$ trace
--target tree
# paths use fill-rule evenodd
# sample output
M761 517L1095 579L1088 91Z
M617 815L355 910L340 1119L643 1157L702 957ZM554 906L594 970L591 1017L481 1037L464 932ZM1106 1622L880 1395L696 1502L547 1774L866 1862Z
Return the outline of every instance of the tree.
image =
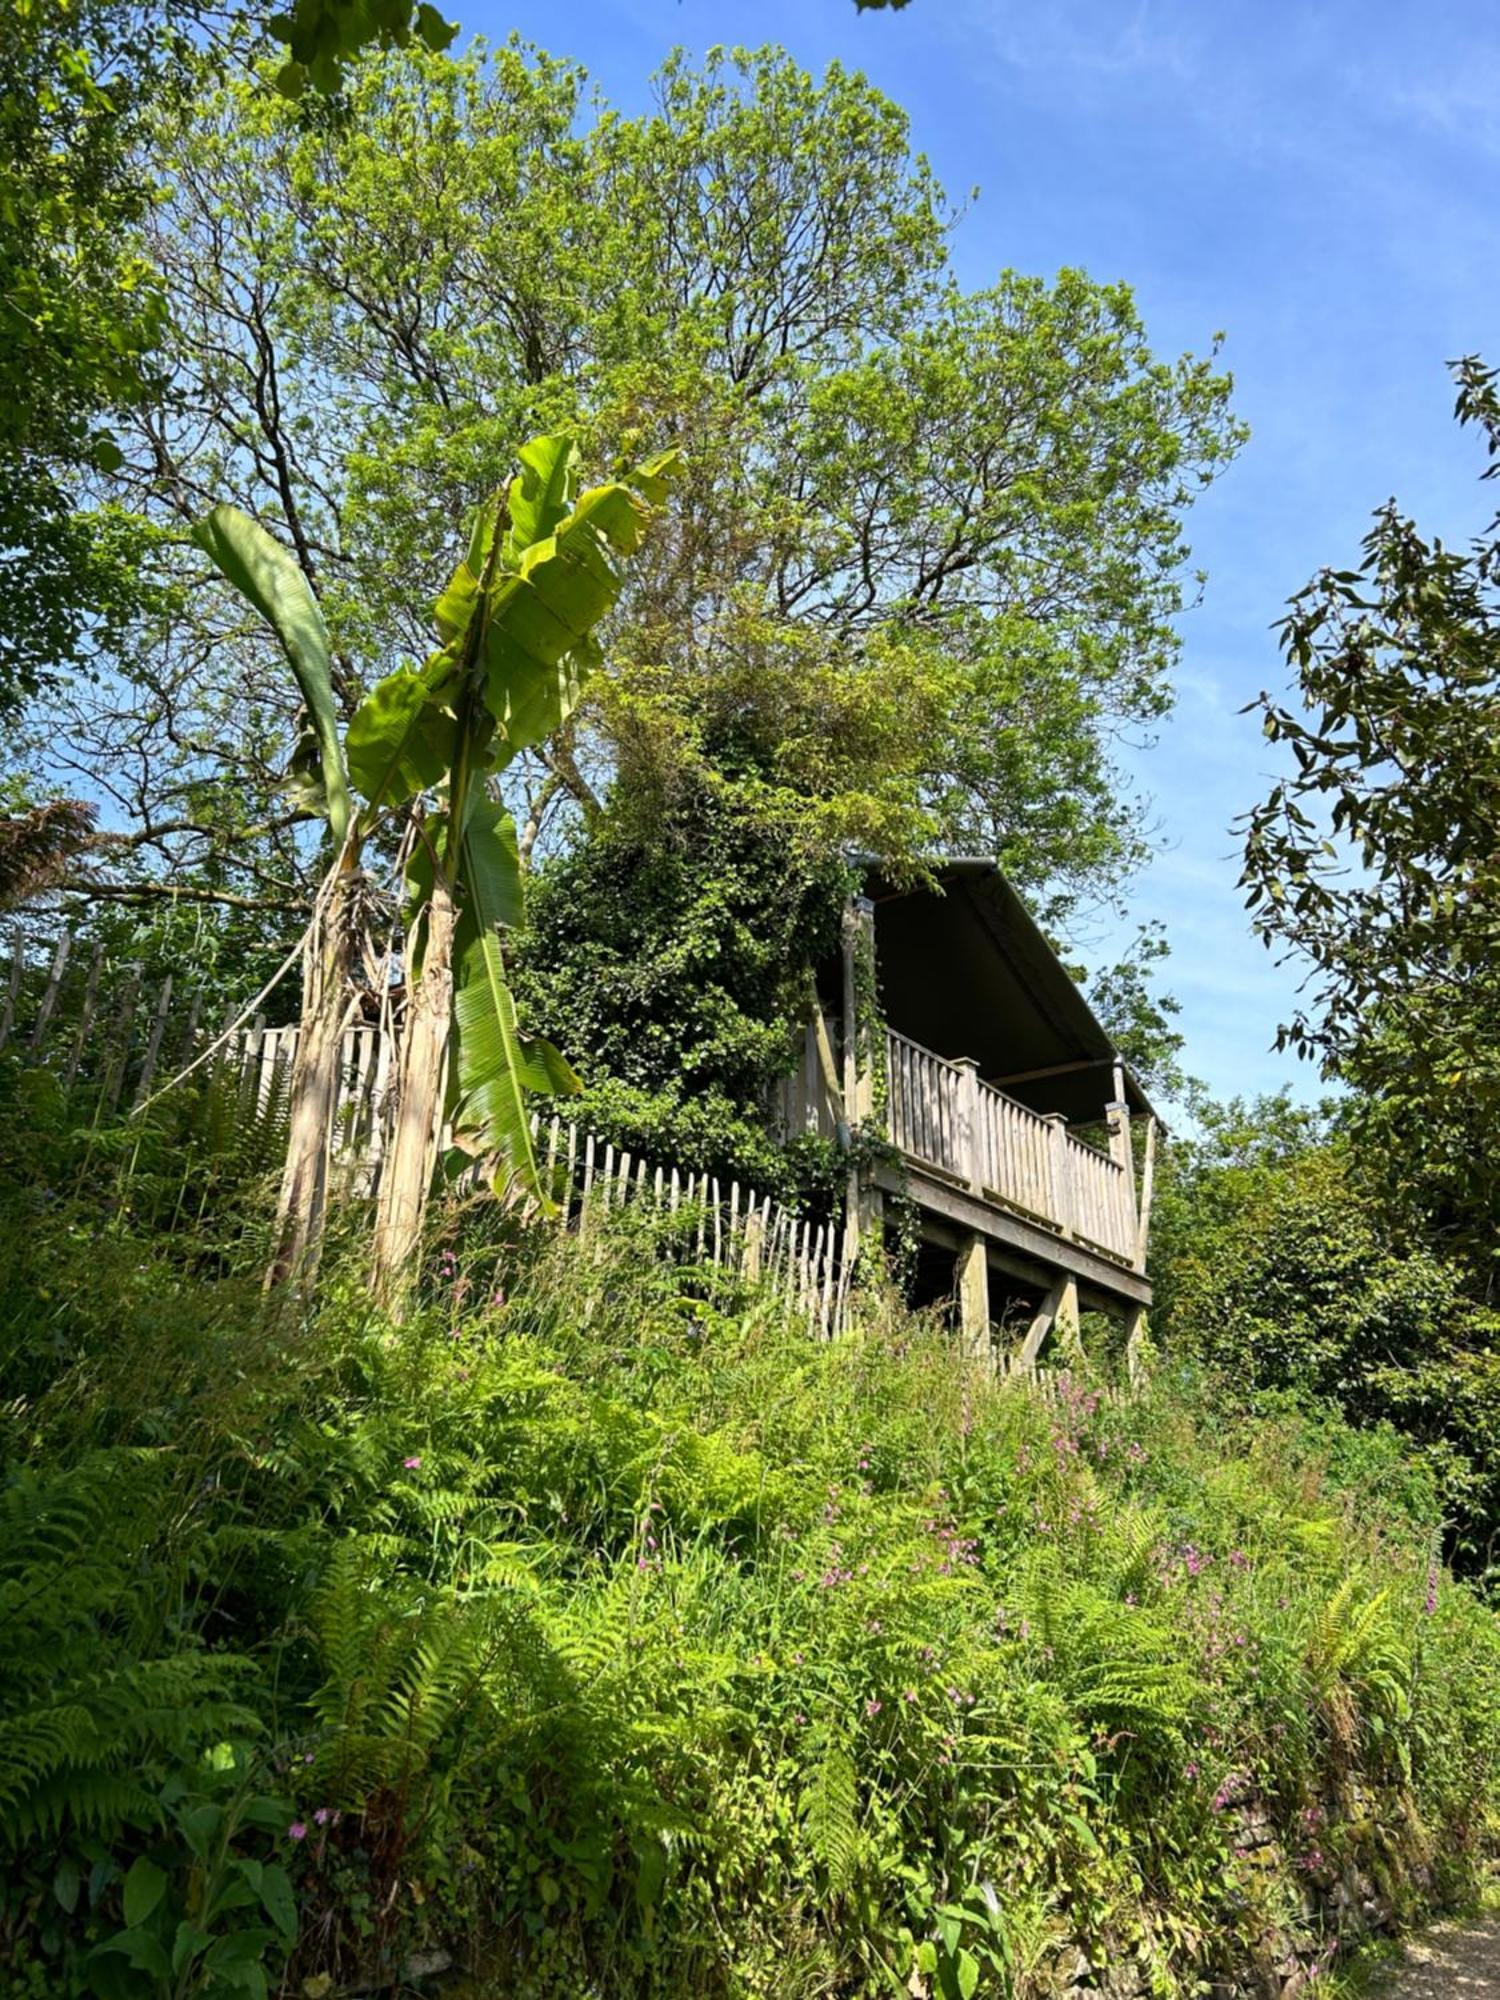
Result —
M415 31L428 47L444 48L457 31L425 0L295 0L285 13L259 0L223 7L206 0L0 0L0 709L12 707L70 664L116 644L137 599L133 578L138 549L129 524L99 505L95 476L119 462L110 424L124 412L148 406L162 393L163 294L143 250L140 225L159 193L148 141L150 117L201 85L206 61L249 60L269 35L287 47L279 84L294 95L309 78L325 91L338 86L346 60L368 46L405 44Z
M1251 1390L1286 1392L1334 1404L1355 1426L1393 1425L1432 1472L1449 1518L1450 1552L1466 1569L1493 1572L1500 1509L1500 1318L1464 1295L1463 1272L1453 1260L1402 1240L1362 1147L1327 1117L1281 1097L1253 1104L1199 1105L1204 1137L1174 1144L1165 1158L1153 1229L1154 1317L1165 1351L1177 1361L1197 1359L1218 1369L1237 1408Z
M1311 998L1280 1036L1355 1090L1355 1125L1402 1211L1470 1256L1481 1285L1491 1285L1500 1236L1500 1167L1492 1141L1500 1094L1500 706L1500 521L1459 552L1423 536L1392 500L1377 512L1357 570L1323 573L1293 600L1281 637L1296 676L1296 705L1260 697L1266 735L1289 748L1296 763L1246 819L1244 881L1259 933L1307 965ZM1470 359L1457 365L1457 416L1487 440L1489 478L1500 468L1500 409L1495 372Z
M645 1156L738 1178L768 1192L790 1192L808 1172L831 1168L814 1147L781 1148L770 1137L766 1110L773 1086L795 1063L813 995L814 968L839 948L840 918L858 873L798 829L744 810L732 786L684 786L647 829L642 813L609 808L537 871L528 901L528 924L518 940L516 982L528 1015L585 1074L577 1113L590 1129Z
M93 634L108 644L130 604L129 540L110 517L91 517L74 510L77 487L118 455L101 419L108 411L139 401L151 381L149 358L162 328L162 296L140 251L137 230L149 195L128 154L138 132L146 46L129 9L7 0L0 12L0 709L14 708Z
M982 294L961 293L945 264L953 216L890 102L836 67L820 85L775 52L668 65L652 117L585 116L579 71L510 46L488 59L411 58L362 64L345 115L329 120L231 88L170 143L174 199L153 221L155 256L172 309L172 394L133 429L114 491L158 529L167 573L176 525L225 492L288 539L326 607L343 705L416 644L407 580L441 588L441 558L505 439L562 423L604 464L678 436L691 448L683 505L635 575L607 634L612 668L556 737L506 775L524 856L597 808L613 784L649 816L678 787L733 781L745 807L901 858L937 843L997 850L1020 881L1070 897L1107 892L1141 850L1139 818L1111 768L1112 738L1162 712L1183 589L1183 507L1239 441L1213 364L1152 358L1128 292L1065 272L1053 286L1008 275ZM152 655L232 713L244 642L210 646L189 602ZM208 653L208 686L169 663ZM154 801L184 780L172 766Z

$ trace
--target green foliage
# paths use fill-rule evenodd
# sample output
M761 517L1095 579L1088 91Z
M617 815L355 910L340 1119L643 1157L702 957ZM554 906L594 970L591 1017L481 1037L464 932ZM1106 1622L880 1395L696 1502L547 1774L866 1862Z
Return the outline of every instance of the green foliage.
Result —
M245 88L211 89L160 138L174 188L153 219L154 254L172 303L170 364L188 407L215 412L208 427L165 414L166 436L132 430L118 488L138 517L173 532L182 488L223 493L290 543L315 581L348 682L412 701L413 592L442 589L454 540L518 437L566 429L592 464L629 465L668 442L688 453L683 502L634 571L609 626L611 674L597 677L555 740L516 761L505 781L524 839L555 845L619 778L646 799L680 780L742 785L741 809L899 858L932 843L999 853L1020 881L1070 895L1115 883L1141 851L1137 812L1111 763L1118 730L1165 707L1185 558L1183 510L1239 444L1226 379L1212 360L1156 358L1128 290L1067 271L1051 284L1008 273L981 294L960 290L948 262L952 213L894 103L839 66L816 80L776 50L669 60L650 114L594 113L576 67L513 45L457 60L413 51L359 65L336 116ZM201 818L245 831L245 765L264 783L263 736L292 727L266 700L259 651L207 595L185 592L173 620L121 664L125 678L212 713L236 750L234 774L202 772ZM182 759L157 744L144 794L164 806ZM253 393L260 353L275 365L275 404ZM182 562L164 534L158 561L179 584ZM256 299L252 335L237 302Z
M151 356L162 332L163 298L137 238L149 191L129 155L139 135L141 103L159 88L152 71L170 39L142 28L135 9L101 0L6 0L0 12L0 539L0 708L13 707L89 644L117 640L140 597L130 568L137 537L113 515L80 509L82 491L121 455L104 422L111 411L140 403L151 384Z
M1249 1385L1328 1400L1353 1424L1395 1426L1428 1470L1448 1520L1452 1551L1465 1568L1487 1573L1493 1564L1500 1521L1500 1317L1468 1297L1464 1270L1392 1230L1381 1191L1370 1187L1363 1148L1337 1138L1316 1143L1316 1120L1275 1101L1261 1117L1232 1109L1221 1125L1221 1144L1167 1169L1153 1233L1158 1285L1157 1323L1170 1353L1198 1356L1222 1372L1228 1395L1239 1397Z
M326 814L335 848L342 847L354 811L336 713L333 667L326 628L312 587L287 551L257 523L233 506L220 504L194 526L193 538L227 579L274 631L297 681L308 723L309 743L294 753L293 770L311 782L302 787L299 799Z
M795 1062L812 1002L814 969L838 949L840 914L853 877L845 862L822 851L805 829L747 810L733 785L684 786L656 799L618 799L566 852L542 866L531 889L529 925L521 939L515 978L527 1012L585 1074L585 1092L577 1110L591 1127L649 1156L733 1173L761 1188L779 1190L829 1170L805 1145L787 1155L768 1138L766 1108L771 1087Z
M270 16L265 25L290 53L276 76L276 88L287 98L298 99L310 82L319 92L335 93L344 79L346 63L369 47L406 48L415 36L421 45L437 53L449 47L458 31L458 23L448 21L430 0L338 0L291 0L291 6Z
M1492 720L1500 671L1500 519L1461 551L1422 536L1392 501L1377 511L1357 570L1325 571L1294 598L1281 637L1296 682L1292 706L1261 697L1266 735L1292 750L1296 766L1247 818L1244 881L1257 926L1269 943L1289 946L1309 967L1313 1001L1281 1034L1357 1091L1351 1114L1367 1140L1363 1155L1397 1203L1436 1237L1453 1241L1473 1261L1478 1289L1488 1295L1500 1231L1500 1177L1490 1136L1500 1096L1500 994L1495 975L1500 879L1494 830L1499 751ZM1485 439L1487 479L1500 470L1500 404L1496 374L1471 358L1457 365L1457 416Z
M1434 1894L1460 1894L1482 1860L1500 1757L1500 1651L1489 1615L1431 1566L1431 1502L1393 1508L1390 1447L1284 1405L1259 1418L1211 1410L1183 1383L1125 1403L1063 1379L1045 1396L978 1378L940 1331L872 1295L848 1340L819 1346L768 1297L658 1257L650 1228L520 1245L491 1209L454 1211L423 1302L395 1337L330 1250L319 1313L299 1321L232 1273L204 1282L205 1235L144 1232L117 1213L75 1254L87 1208L9 1196L6 1324L55 1329L11 1351L1 1416L7 1609L27 1638L0 1685L7 1790L0 1825L22 1859L5 1892L6 1945L28 1992L83 1993L116 1960L120 1994L146 1991L165 1951L182 1995L391 1980L414 1952L452 1952L459 1970L522 1995L1042 1995L1083 1948L1098 1966L1134 1957L1165 1996L1253 1960L1262 1934L1345 1868L1413 1878L1443 1856ZM76 1766L46 1735L53 1701L72 1701ZM1247 1859L1239 1830L1252 1812L1274 1827L1274 1847Z

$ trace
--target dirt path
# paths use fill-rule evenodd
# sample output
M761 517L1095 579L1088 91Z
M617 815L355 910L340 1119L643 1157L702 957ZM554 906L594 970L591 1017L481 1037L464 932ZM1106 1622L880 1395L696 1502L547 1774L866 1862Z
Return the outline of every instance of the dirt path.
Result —
M1500 1914L1473 1922L1438 1926L1408 1943L1403 1959L1387 1973L1376 1990L1377 2000L1500 2000Z

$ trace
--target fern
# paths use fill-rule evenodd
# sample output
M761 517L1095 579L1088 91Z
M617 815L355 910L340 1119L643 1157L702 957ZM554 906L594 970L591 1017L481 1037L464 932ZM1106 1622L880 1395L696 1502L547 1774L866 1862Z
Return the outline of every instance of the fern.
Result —
M309 1620L326 1677L308 1705L325 1738L314 1754L315 1774L326 1797L344 1806L366 1806L376 1793L407 1800L466 1705L479 1698L493 1631L482 1601L463 1603L450 1592L429 1590L382 1572L366 1544L352 1539L338 1548Z
M163 1478L153 1454L118 1450L93 1454L77 1466L44 1479L20 1471L0 1493L0 1624L8 1635L0 1668L0 1835L13 1847L36 1835L70 1826L102 1834L130 1819L153 1819L162 1769L218 1738L254 1727L240 1699L246 1661L169 1642L159 1584L149 1562L151 1525L163 1503Z
M1128 1734L1135 1749L1175 1758L1181 1753L1185 1729L1199 1711L1205 1692L1181 1656L1180 1641L1171 1628L1141 1608L1123 1615L1119 1603L1086 1580L1065 1576L1050 1554L1033 1562L1019 1597L1045 1651L1048 1668L1075 1714L1093 1731Z
M810 1852L825 1874L831 1895L845 1894L854 1884L861 1855L857 1770L846 1744L838 1737L830 1733L814 1751L816 1760L802 1791L801 1821Z

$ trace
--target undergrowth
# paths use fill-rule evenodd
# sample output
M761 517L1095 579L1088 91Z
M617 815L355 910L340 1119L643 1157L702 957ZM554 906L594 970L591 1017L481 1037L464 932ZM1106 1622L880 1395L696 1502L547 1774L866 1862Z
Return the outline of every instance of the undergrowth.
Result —
M1057 1990L1082 1951L1096 1970L1130 1958L1162 1996L1198 1992L1300 1922L1308 1892L1361 1878L1397 1910L1463 1899L1484 1865L1500 1748L1500 1651L1490 1613L1435 1565L1431 1488L1386 1434L1357 1434L1286 1403L1248 1417L1170 1378L1129 1401L1063 1377L1048 1395L983 1379L936 1324L871 1295L848 1339L818 1346L767 1297L660 1258L646 1233L489 1245L455 1213L419 1316L397 1331L372 1313L355 1264L329 1259L315 1315L268 1312L236 1257L117 1201L107 1212L28 1187L4 1202L0 1531L0 1932L12 1994L330 1994L356 1986L487 1996L1036 1995Z

